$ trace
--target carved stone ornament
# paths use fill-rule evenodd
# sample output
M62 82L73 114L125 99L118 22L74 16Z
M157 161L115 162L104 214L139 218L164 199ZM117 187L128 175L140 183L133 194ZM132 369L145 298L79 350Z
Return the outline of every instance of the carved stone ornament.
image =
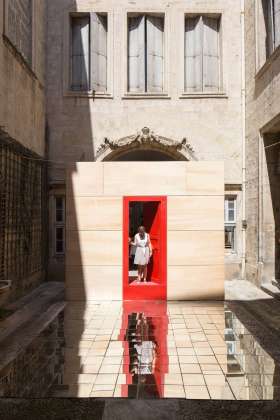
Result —
M182 156L181 160L196 160L192 146L187 141L185 137L180 141L176 141L160 136L154 134L148 127L144 127L140 132L135 135L125 137L115 141L105 138L104 140L98 148L96 152L96 157L98 160L103 157L104 158L114 151L118 154L127 151L139 148L144 149L157 149L170 155L174 155L174 160L179 151Z

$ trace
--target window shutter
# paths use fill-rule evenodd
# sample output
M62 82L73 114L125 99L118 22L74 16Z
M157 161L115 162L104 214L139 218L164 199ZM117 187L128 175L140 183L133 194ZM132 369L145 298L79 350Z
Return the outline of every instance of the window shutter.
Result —
M185 39L185 91L188 92L202 91L202 39L201 20L198 16L193 18L186 18Z
M273 19L272 4L273 0L262 0L262 4L264 15L265 24L266 30L266 54L267 58L272 54L273 50L273 42L274 44L273 37Z
M95 13L91 13L91 79L91 87L93 91L100 92L106 92L107 88L107 17L100 14Z
M128 90L131 92L145 92L145 19L143 15L138 17L133 17L129 18L128 47Z
M274 21L275 39L275 48L279 46L280 44L280 0L275 0L274 5Z
M219 28L219 23L218 19L207 17L203 17L203 91L219 91Z
M74 90L89 90L89 17L82 17L80 18L73 18L72 21L72 73L71 88Z
M147 35L147 92L163 92L164 65L164 18L160 17L148 16L146 25Z

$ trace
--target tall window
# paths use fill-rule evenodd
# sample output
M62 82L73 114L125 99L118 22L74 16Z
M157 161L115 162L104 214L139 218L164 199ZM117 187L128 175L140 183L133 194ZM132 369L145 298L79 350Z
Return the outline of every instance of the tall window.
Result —
M64 254L65 250L65 197L63 196L56 196L55 199L55 253L59 255L60 254Z
M107 88L107 14L91 13L72 17L71 22L71 70L71 89L75 91L87 91L91 90L97 92L106 92Z
M236 243L236 197L234 196L227 196L225 199L225 248L231 250L231 251L235 251Z
M32 0L6 0L5 4L6 12L6 27L5 34L13 45L23 57L31 66L32 62Z
M266 51L267 59L271 55L276 48L280 45L280 0L262 0L264 14L266 30Z
M147 92L158 93L163 92L164 88L164 17L156 15L137 15L139 16L128 17L128 92Z
M220 18L205 16L187 16L185 22L185 92L216 92L220 90L220 42L219 38Z

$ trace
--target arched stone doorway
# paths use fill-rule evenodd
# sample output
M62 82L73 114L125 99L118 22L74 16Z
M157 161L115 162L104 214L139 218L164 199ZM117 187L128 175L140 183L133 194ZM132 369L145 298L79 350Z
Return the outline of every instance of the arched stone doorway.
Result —
M168 138L156 135L147 127L144 127L140 133L122 138L116 141L112 141L106 138L96 151L96 161L182 161L197 160L193 149L185 138L180 141L176 141Z
M114 155L110 157L110 154L107 160L122 161L165 161L184 160L182 159L177 159L172 155L156 150L149 149L145 150L141 149L136 149L134 150L128 151L114 157ZM183 159L186 160L188 159Z

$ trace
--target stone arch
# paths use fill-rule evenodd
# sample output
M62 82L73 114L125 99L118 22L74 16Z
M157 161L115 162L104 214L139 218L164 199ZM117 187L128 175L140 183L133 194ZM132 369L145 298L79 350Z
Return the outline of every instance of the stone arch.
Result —
M132 161L163 160L187 161L192 160L197 160L193 149L185 138L181 141L176 141L160 136L154 134L148 127L144 127L140 133L122 138L116 141L112 141L106 138L96 151L96 161L123 161L128 160Z

